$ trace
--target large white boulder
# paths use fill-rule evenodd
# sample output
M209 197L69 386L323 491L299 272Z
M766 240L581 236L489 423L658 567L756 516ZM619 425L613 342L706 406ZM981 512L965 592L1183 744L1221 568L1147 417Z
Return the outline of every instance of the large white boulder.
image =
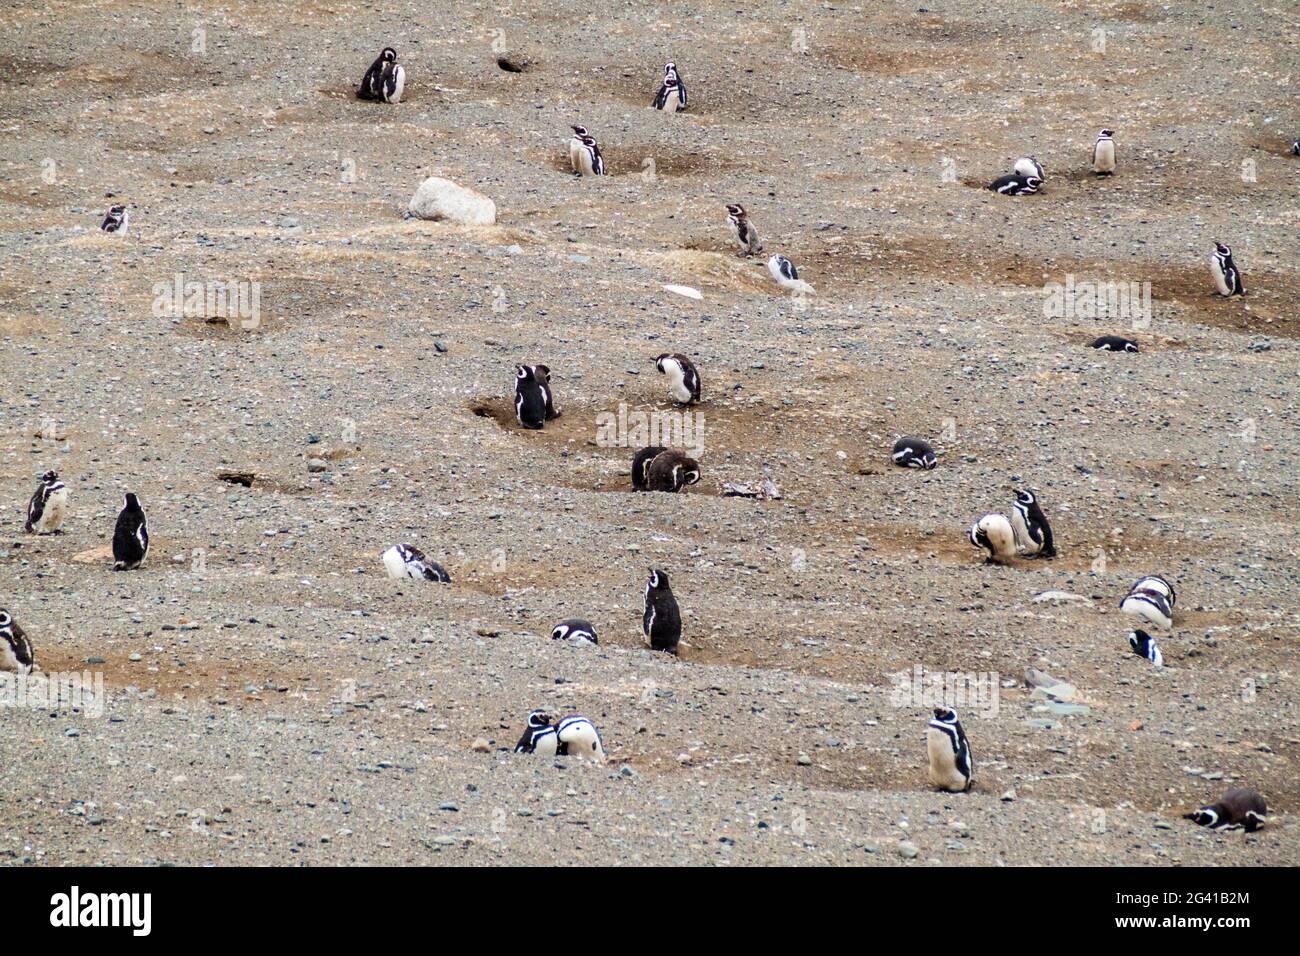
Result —
M440 177L429 177L421 183L410 202L407 213L411 216L427 220L447 220L458 224L476 226L496 224L496 206L492 200L476 191Z

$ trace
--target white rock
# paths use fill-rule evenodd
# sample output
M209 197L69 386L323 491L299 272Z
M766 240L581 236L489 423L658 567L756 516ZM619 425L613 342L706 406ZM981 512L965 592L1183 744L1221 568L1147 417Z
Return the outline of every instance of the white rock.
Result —
M496 223L496 205L491 199L473 190L439 177L429 177L420 184L408 207L408 215L427 220L446 220L464 225L492 225Z

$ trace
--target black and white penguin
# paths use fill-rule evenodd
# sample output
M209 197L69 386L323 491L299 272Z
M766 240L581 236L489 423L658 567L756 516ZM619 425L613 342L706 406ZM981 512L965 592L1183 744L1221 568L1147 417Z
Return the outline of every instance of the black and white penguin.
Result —
M776 282L784 288L811 295L814 291L813 287L799 277L798 270L790 259L783 255L775 254L768 259L768 270Z
M1144 630L1136 629L1128 633L1128 639L1130 646L1135 654L1146 659L1158 668L1163 667L1163 656L1154 638Z
M550 636L554 640L572 640L594 646L598 644L598 638L594 626L588 621L584 619L567 619L554 626Z
M582 176L605 176L605 166L602 153L594 137L587 135L581 137L582 150L579 156L579 171Z
M1209 260L1211 271L1218 293L1222 296L1244 295L1244 290L1240 273L1233 260L1231 250L1227 245L1215 241L1215 249Z
M1241 829L1247 832L1254 832L1264 825L1268 807L1263 796L1256 791L1245 788L1235 788L1228 791L1218 802L1184 815L1184 818L1215 830L1230 830Z
M129 213L125 205L118 204L111 206L100 226L102 232L127 236L129 225Z
M656 109L668 112L684 111L687 107L687 94L686 89L674 63L670 62L665 65L663 79L652 105Z
M544 711L534 710L528 714L526 727L514 750L515 753L540 754L544 756L554 756L558 753L559 743L557 731L550 718Z
M1139 353L1139 346L1136 341L1117 336L1108 335L1100 337L1093 341L1090 346L1094 350L1116 352Z
M60 481L56 472L48 470L42 477L39 485L29 501L24 529L28 533L49 534L58 532L66 516L68 493L64 483Z
M677 450L668 449L655 456L651 462L647 472L647 490L651 491L677 493L685 487L699 482L701 475L700 466L696 460Z
M1041 181L1045 181L1045 176L1041 164L1032 156L1028 156L1017 160L1013 168L1013 174L1027 178L1034 177Z
M989 185L988 189L1003 195L1020 196L1037 194L1042 186L1042 180L1036 176L1024 176L1016 174L1010 174L998 178Z
M690 404L699 401L701 396L701 382L696 368L688 357L679 353L667 353L656 356L656 369L668 379L670 397L680 404Z
M644 491L649 489L649 470L654 458L668 449L662 446L649 446L638 451L633 460L631 471L633 491Z
M998 513L988 513L979 518L969 531L969 539L972 545L985 549L988 553L987 562L1006 561L1016 556L1016 547L1013 527L1007 517Z
M733 231L733 235L741 250L742 255L749 256L762 252L762 245L757 233L748 217L747 212L741 204L728 204L726 208L728 212L728 219Z
M582 175L582 157L585 149L583 140L590 135L587 129L580 125L573 125L571 128L575 134L570 139L568 145L570 164L574 175Z
M948 792L965 792L970 790L973 780L973 760L969 744L955 710L945 707L939 707L934 709L934 717L928 722L927 737L927 746L929 761L929 779L933 785Z
M1120 608L1123 613L1141 617L1150 623L1166 630L1172 627L1172 605L1168 597L1157 590L1144 588L1132 591L1121 601Z
M665 572L652 568L645 592L645 607L643 617L643 631L651 648L677 655L681 632L681 618L679 608Z
M1291 155L1300 156L1300 139L1298 139L1292 144L1291 151Z
M550 367L543 365L521 365L516 365L515 401L516 417L522 426L529 429L542 429L546 421L558 417L559 413L555 410L549 381Z
M1130 593L1141 591L1155 591L1165 596L1171 609L1176 606L1176 593L1171 583L1161 575L1146 575L1136 581L1130 590Z
M937 455L927 441L907 436L901 436L894 445L891 456L894 463L899 466L929 470L937 467Z
M576 714L563 717L554 725L559 744L558 749L559 755L594 759L598 763L604 763L606 758L599 732L592 721L581 715Z
M394 103L399 103L404 92L405 76L404 68L396 62L398 53L392 48L387 46L366 72L357 91L357 97L366 100Z
M28 637L6 609L0 608L0 670L25 675L31 674L36 665L33 645Z
M1033 490L1021 489L1016 492L1016 498L1011 516L1012 525L1017 547L1021 553L1049 559L1056 556L1052 531L1050 526Z
M432 581L442 583L451 583L450 575L440 564L427 558L421 550L411 544L396 544L383 552L381 559L389 579L411 579Z
M1102 175L1110 175L1114 173L1116 166L1116 153L1112 129L1101 129L1094 144L1092 159L1092 169L1095 174Z
M145 514L136 495L128 492L124 498L124 506L117 519L112 544L112 553L115 560L113 570L132 570L138 568L145 559L149 546L149 539Z

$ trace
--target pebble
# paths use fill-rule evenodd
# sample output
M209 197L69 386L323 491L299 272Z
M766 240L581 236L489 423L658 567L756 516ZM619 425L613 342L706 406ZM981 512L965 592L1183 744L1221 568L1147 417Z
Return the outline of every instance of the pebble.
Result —
M898 847L898 851L901 856L907 859L911 859L916 858L919 854L919 850L914 844L909 841L900 841Z

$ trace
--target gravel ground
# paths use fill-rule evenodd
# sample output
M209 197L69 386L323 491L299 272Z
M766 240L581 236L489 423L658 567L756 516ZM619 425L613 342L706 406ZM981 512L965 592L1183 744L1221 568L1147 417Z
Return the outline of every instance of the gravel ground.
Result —
M1296 9L1283 4L1028 3L1006 11L968 2L669 7L623 13L576 3L102 3L0 10L0 360L3 364L4 603L31 635L44 670L102 672L108 697L104 715L8 707L0 763L0 863L546 863L1294 865L1300 857L1297 697L1297 308ZM631 448L596 442L600 413L672 408L652 356L690 353L704 378L702 482L679 496L628 493ZM938 794L925 781L923 701L897 700L890 675L914 670L995 676L998 706L961 710L977 763L971 794ZM1008 510L1017 484L1037 486L1058 538L1058 559L986 566L963 535L984 510ZM1180 600L1160 671L1130 653L1118 602L1135 577L1155 571L1175 580ZM611 757L605 767L510 754L529 708L590 715ZM1045 285L1070 278L1151 284L1151 323L1045 316ZM261 324L251 331L154 307L176 279L260 283ZM480 190L498 203L499 225L475 229L401 218L416 185L435 173ZM818 295L798 303L728 247L724 203L744 202L768 248L793 258ZM1260 834L1209 834L1180 818L1236 781L1265 793L1273 818ZM649 566L668 571L684 613L680 660L641 648L641 594ZM515 362L549 364L562 416L539 433L515 428L509 406ZM154 541L143 570L112 574L105 549L125 490L141 495ZM22 511L40 473L54 467L70 485L72 513L61 536L23 536ZM452 572L450 587L387 581L377 556L396 540L417 543ZM355 101L349 91L384 44L406 65L408 100L393 106ZM564 171L569 123L596 134L613 176L577 181ZM1030 152L1047 168L1046 192L1014 200L979 189ZM1030 665L1076 685L1087 713L1056 714L1022 680ZM1232 244L1248 297L1213 297L1206 261L1215 238ZM942 452L932 473L891 468L887 451L902 433L927 436ZM675 117L648 109L664 61L682 68L692 110ZM1087 173L1092 139L1103 125L1116 129L1120 169L1110 180ZM550 627L573 615L597 624L598 650L551 642ZM778 483L779 501L722 497L724 481ZM1141 355L1093 353L1086 343L1107 332L1134 335ZM96 231L111 201L130 205L128 237ZM256 473L249 488L216 480L222 469ZM699 288L699 302L663 291L664 282ZM501 51L527 66L520 74L497 68ZM1082 600L1034 602L1049 588Z

